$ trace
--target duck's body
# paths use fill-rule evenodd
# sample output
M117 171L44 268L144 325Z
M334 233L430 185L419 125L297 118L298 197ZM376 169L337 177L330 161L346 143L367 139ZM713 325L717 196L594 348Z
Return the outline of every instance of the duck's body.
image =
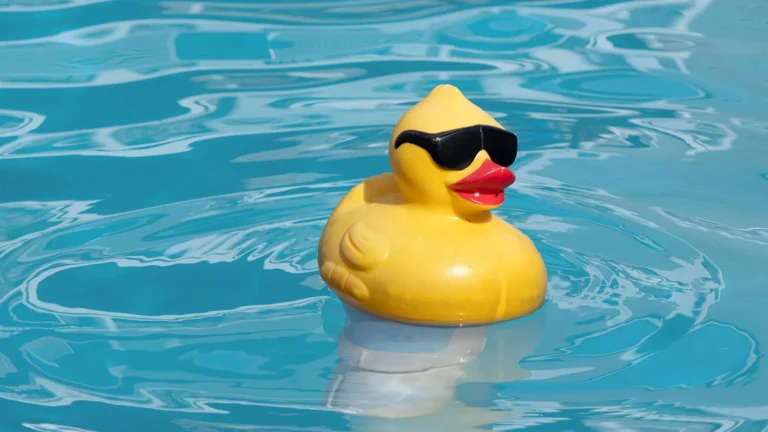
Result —
M513 318L533 312L543 304L546 279L544 264L530 239L514 227L496 216L482 222L471 222L454 216L437 213L431 208L405 204L391 173L367 179L350 191L332 214L321 239L322 254L320 260L321 276L344 301L357 308L399 321L437 325L481 324Z
M331 215L321 237L319 248L319 264L322 279L347 303L361 310L398 321L434 325L485 324L519 317L533 312L543 304L546 285L546 270L542 259L531 240L513 226L488 211L493 206L474 203L471 193L466 199L454 191L425 190L423 201L409 187L408 180L398 179L399 169L393 172L369 178L354 188L345 196ZM497 174L480 160L466 170ZM426 174L422 172L413 175L417 181ZM451 178L448 184L458 184Z

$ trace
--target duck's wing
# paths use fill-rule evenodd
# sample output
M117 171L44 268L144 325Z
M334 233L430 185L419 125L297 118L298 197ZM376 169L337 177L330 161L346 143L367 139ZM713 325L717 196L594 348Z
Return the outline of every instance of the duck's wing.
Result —
M341 256L350 263L353 268L363 271L369 271L381 265L386 259L389 253L390 247L388 239L371 229L362 220L352 224L342 237L341 244ZM367 179L351 191L347 197L351 203L356 202L369 204L397 200L399 196L399 189L392 173L387 173Z
M389 242L386 238L370 229L362 222L354 222L342 237L340 248L342 258L350 264L354 269L362 271L371 271L385 262L390 252L390 246Z
M390 243L387 238L371 229L363 221L357 221L352 224L342 236L339 249L342 262L323 261L320 268L321 278L328 284L362 301L368 298L369 294L368 289L358 276L353 273L371 271L382 265L390 254ZM369 178L352 189L341 201L334 212L342 213L348 211L357 206L381 201L384 197L396 194L398 190L393 175L389 173Z
M371 271L385 262L389 254L390 245L387 239L369 229L361 222L356 222L343 234L340 245L340 253L344 264L325 261L322 265L320 271L322 279L328 284L355 298L359 301L366 301L370 295L369 289L364 283L352 270L363 272Z

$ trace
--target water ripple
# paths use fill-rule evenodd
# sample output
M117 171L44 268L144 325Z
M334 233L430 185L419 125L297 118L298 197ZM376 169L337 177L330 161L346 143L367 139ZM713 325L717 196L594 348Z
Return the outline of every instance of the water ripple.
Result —
M5 0L0 3L0 13L22 12L26 13L61 10L102 3L111 0L24 0Z

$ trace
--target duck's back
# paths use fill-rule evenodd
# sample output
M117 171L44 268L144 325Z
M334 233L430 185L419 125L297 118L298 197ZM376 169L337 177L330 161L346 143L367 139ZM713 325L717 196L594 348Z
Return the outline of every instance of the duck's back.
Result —
M394 175L391 173L386 173L368 178L351 189L338 204L334 213L337 214L353 210L365 210L358 207L369 204L382 203L388 203L395 204L402 201Z

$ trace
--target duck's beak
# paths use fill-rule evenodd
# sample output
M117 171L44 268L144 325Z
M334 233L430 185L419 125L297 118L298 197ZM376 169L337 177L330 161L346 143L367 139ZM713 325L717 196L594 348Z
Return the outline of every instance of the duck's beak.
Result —
M468 176L450 186L450 188L463 198L473 203L488 206L497 206L503 203L504 199L504 189L514 183L515 177L513 173L507 168L493 163L490 159L486 159L480 167Z

